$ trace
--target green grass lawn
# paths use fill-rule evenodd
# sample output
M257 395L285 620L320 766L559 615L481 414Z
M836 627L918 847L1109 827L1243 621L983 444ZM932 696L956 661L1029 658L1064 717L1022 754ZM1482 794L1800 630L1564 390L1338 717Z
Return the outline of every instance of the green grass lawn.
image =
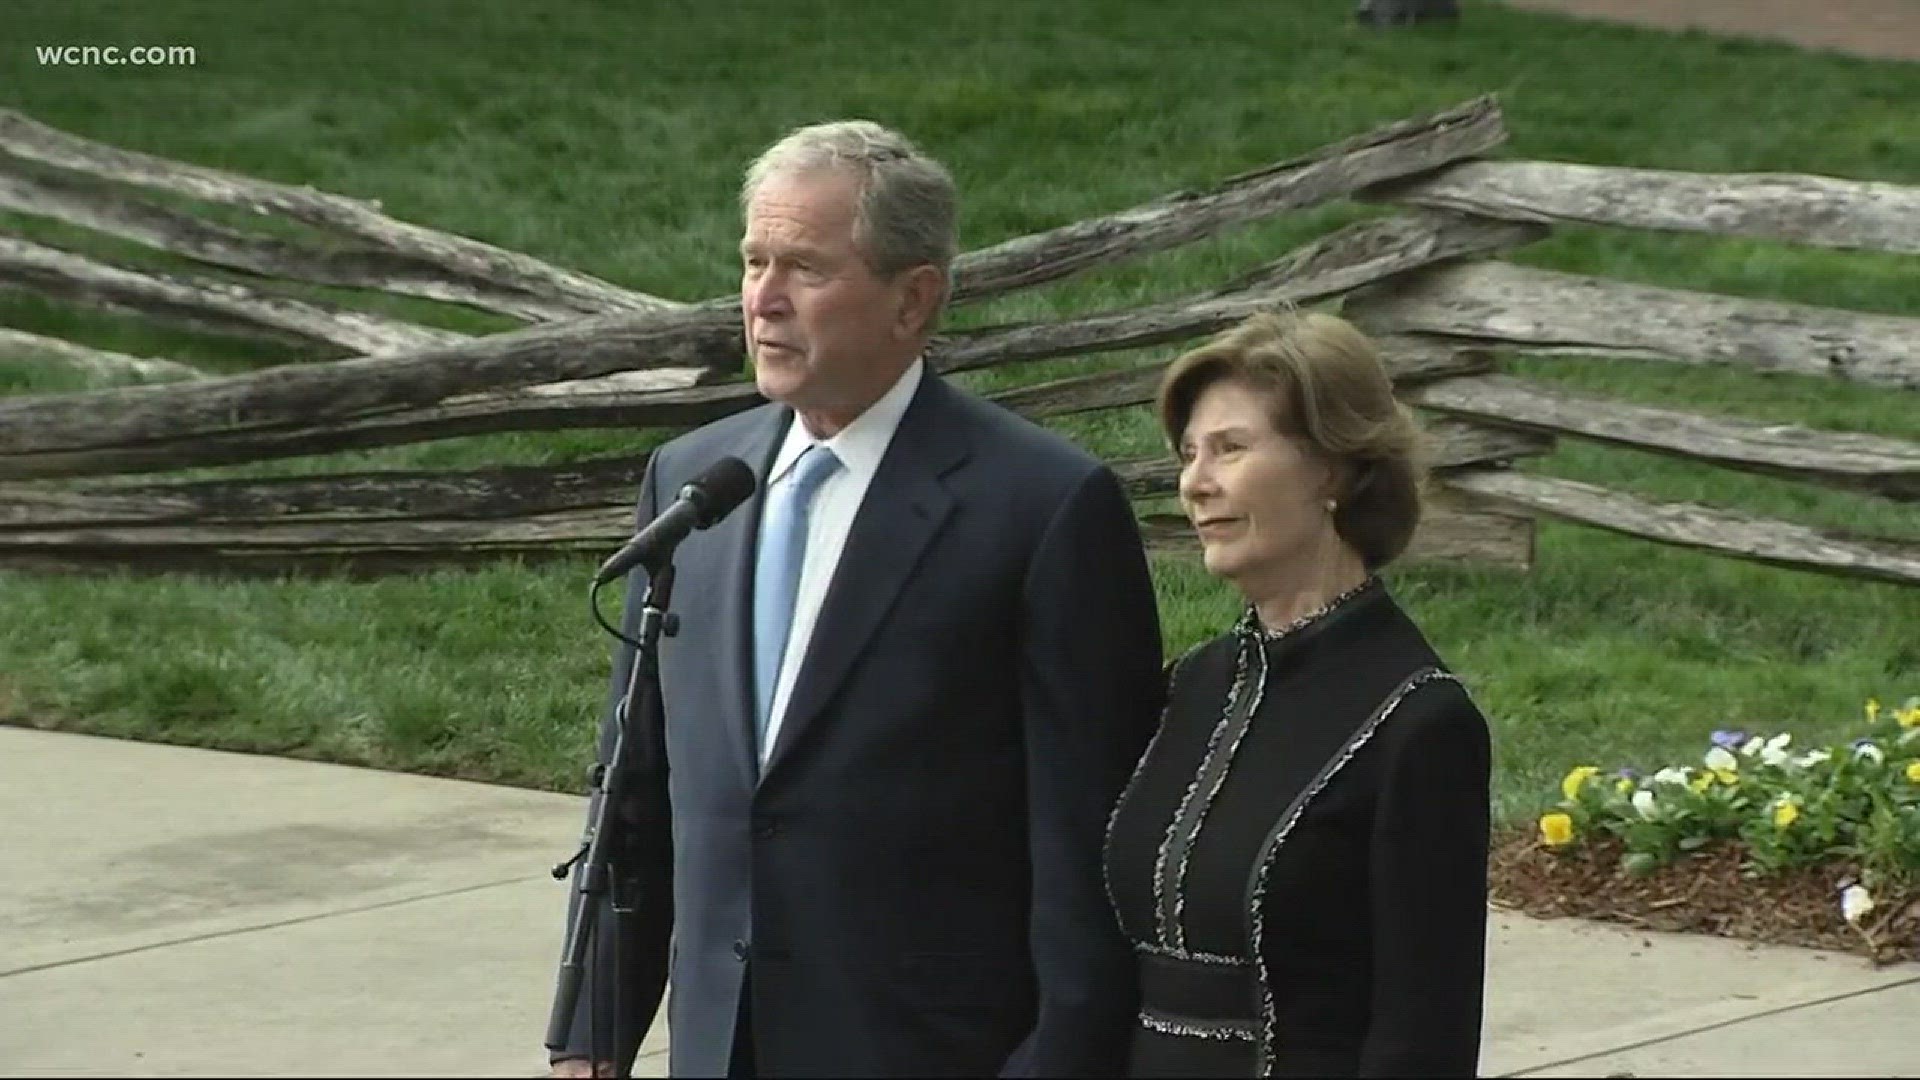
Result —
M11 5L0 60L0 104L106 143L379 201L394 216L488 240L669 298L699 299L733 290L738 169L761 147L797 123L862 114L901 128L949 163L964 189L963 242L969 249L1218 180L1388 121L1497 91L1514 135L1503 156L1718 171L1793 171L1920 184L1920 65L1861 62L1762 45L1582 24L1475 3L1453 30L1378 32L1352 26L1350 0L1165 5L1137 0L1005 0L933 7L834 0L740 3L371 3L129 4L69 0ZM61 728L306 756L542 786L578 787L604 688L606 639L587 617L582 563L426 573L367 583L0 575L0 718ZM1572 762L1652 766L1696 755L1711 728L1793 726L1807 740L1846 733L1865 698L1920 694L1920 591L1769 569L1548 523L1535 572L1407 566L1391 580L1495 721L1502 814L1526 815ZM1525 263L1659 284L1920 315L1915 261L1763 243L1572 228L1515 256ZM1513 371L1643 401L1920 440L1913 394L1647 363L1512 359ZM958 313L956 325L1101 309L1200 291L1374 208L1334 206ZM1663 498L1690 498L1821 525L1920 538L1913 508L1569 442L1540 470ZM297 359L298 353L0 294L0 324L230 370ZM578 432L478 438L226 471L228 475L552 461L651 445L656 432ZM1187 560L1156 564L1172 650L1216 631L1232 617L1233 599ZM41 68L31 47L65 43L194 45L192 68ZM1061 428L1111 457L1156 452L1152 425L1138 412L1063 420ZM155 266L164 258L3 214L5 229ZM477 332L500 321L414 302L380 299L377 309ZM70 385L16 362L0 364L0 391L49 391ZM969 377L982 388L1085 369L1084 360Z

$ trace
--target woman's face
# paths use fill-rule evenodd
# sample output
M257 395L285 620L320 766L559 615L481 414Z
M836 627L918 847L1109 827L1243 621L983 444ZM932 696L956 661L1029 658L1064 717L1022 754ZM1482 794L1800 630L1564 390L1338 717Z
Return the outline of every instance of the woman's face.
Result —
M1244 592L1255 580L1289 576L1334 540L1332 515L1326 505L1332 490L1332 471L1301 443L1275 430L1272 419L1280 404L1272 391L1253 388L1234 380L1220 380L1206 387L1196 400L1178 449L1181 465L1179 500L1203 546L1205 566L1210 573L1240 585Z

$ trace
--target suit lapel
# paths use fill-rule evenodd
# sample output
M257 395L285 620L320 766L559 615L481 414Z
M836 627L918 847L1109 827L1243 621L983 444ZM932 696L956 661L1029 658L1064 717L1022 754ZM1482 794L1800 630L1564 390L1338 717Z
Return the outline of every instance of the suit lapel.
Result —
M716 630L716 663L722 692L718 710L744 783L750 790L757 782L759 771L753 690L752 584L757 538L772 462L793 415L790 408L770 408L764 420L753 427L739 446L737 454L753 468L758 479L758 491L745 507L715 525L718 571L711 579L723 606Z
M954 416L953 391L929 371L906 412L863 498L837 564L763 776L777 769L847 675L920 561L921 554L944 526L953 508L953 499L940 478L967 457L961 418Z

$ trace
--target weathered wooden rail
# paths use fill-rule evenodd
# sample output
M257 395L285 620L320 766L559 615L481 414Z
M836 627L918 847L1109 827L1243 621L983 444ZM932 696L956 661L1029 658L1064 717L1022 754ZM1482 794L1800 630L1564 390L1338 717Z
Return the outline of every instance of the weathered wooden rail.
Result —
M0 566L71 570L105 566L250 572L330 567L379 573L423 564L598 554L625 534L644 454L553 466L194 482L140 475L505 431L689 427L760 403L743 369L735 297L682 302L641 294L528 256L388 218L370 203L110 148L0 110L0 208L100 231L208 269L156 272L0 235L0 286L308 348L310 360L215 378L178 359L128 356L0 328L0 354L79 369L100 389L0 397ZM1484 160L1506 137L1498 102L1483 97L1431 116L1409 119L1222 182L963 254L956 267L955 303L970 304L1186 244L1286 212L1346 199L1394 209L1331 233L1209 292L1138 307L952 332L935 341L930 362L947 373L1185 342L1272 307L1332 302L1379 339L1402 398L1427 415L1434 453L1433 508L1416 541L1416 555L1531 564L1533 518L1542 514L1652 540L1823 572L1920 584L1920 544L1834 535L1716 507L1661 503L1511 468L1569 436L1906 502L1920 501L1920 445L1881 436L1764 424L1578 394L1498 373L1500 353L1618 356L1836 378L1901 392L1920 389L1920 320L1709 294L1533 269L1498 258L1566 223L1763 237L1828 247L1920 255L1920 188L1810 176L1694 174L1565 163ZM1163 367L1156 361L1094 370L996 392L1001 404L1036 419L1148 403ZM521 321L523 328L474 337L358 311L299 291L304 284L365 289L458 304ZM175 208L182 196L305 227L314 240L256 234ZM1159 499L1174 491L1168 460L1115 461L1134 498ZM1142 523L1155 548L1191 544L1182 522L1149 512Z

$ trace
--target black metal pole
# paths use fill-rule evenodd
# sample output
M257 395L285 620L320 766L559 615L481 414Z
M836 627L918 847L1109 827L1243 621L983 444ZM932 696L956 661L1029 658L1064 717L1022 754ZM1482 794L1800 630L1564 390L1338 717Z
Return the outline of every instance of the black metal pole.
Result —
M575 864L580 864L575 887L578 896L569 924L545 1044L553 1052L566 1048L582 990L588 953L594 941L602 898L611 896L613 879L624 869L614 864L614 852L632 847L619 842L620 810L628 778L657 769L653 754L658 742L652 732L637 730L635 717L647 722L660 713L653 701L657 686L659 638L674 634L676 619L668 613L675 571L670 561L650 571L627 689L619 704L613 745L606 761L594 765L593 787L597 796L580 851L553 870L555 878L564 879ZM589 1048L594 1068L618 1055L619 1016L609 1026L614 1029L613 1052L602 1059L598 1045ZM631 908L645 899L630 893L622 898ZM630 888L637 888L638 873L631 873ZM616 1072L624 1077L628 1070L623 1066Z

